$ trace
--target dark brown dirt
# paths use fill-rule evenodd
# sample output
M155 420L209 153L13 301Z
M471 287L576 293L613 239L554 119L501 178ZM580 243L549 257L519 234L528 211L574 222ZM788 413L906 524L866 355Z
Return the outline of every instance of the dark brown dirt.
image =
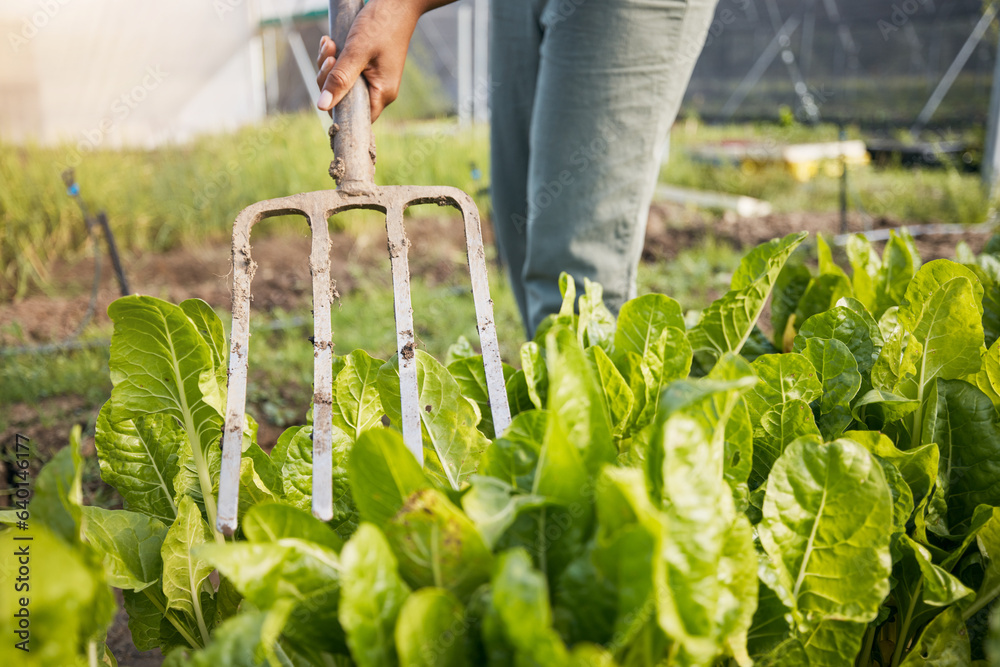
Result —
M672 204L655 204L651 210L643 257L644 261L670 260L681 251L694 246L709 235L738 249L749 248L774 238L801 231L807 231L813 234L822 233L828 237L840 234L840 216L837 212L817 213L784 213L755 218L739 218L730 215L718 216ZM939 258L954 258L956 245L963 240L976 252L980 252L990 237L984 230L970 227L963 233L916 236L915 241L924 262ZM870 222L871 229L896 229L913 223L881 217ZM866 220L855 214L848 217L848 232L866 231Z
M52 280L47 293L33 293L16 302L0 302L0 346L47 343L61 340L72 334L86 313L93 277L92 259L87 258L76 262L57 264L52 270ZM174 250L160 254L138 254L126 260L126 272L133 292L154 296L175 302L190 298L201 298L214 307L228 309L230 302L230 247L226 242ZM254 242L252 254L259 267L252 286L253 308L255 312L285 311L303 307L311 301L311 278L308 266L311 239L307 236L285 235L260 238ZM408 221L407 229L411 244L409 259L411 272L434 283L447 281L458 270L462 270L465 256L464 233L459 220L422 218ZM344 232L332 234L331 270L340 294L346 297L362 276L369 284L375 274L390 285L384 230L375 229L357 236ZM110 270L105 266L94 322L109 325L106 308L119 294Z

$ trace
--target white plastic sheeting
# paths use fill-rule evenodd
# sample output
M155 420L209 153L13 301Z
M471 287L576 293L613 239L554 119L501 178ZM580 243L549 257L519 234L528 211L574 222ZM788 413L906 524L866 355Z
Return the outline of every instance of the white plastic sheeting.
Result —
M265 110L261 50L257 30L259 6L254 0L1 0L0 5L0 140L11 142L68 143L82 154L97 147L146 146L185 141L199 134L230 129L261 119Z

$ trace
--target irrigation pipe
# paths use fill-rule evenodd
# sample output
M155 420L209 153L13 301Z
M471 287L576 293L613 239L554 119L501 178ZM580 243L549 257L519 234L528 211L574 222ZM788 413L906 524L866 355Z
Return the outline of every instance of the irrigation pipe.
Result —
M997 224L993 222L987 222L977 225L948 224L936 223L895 228L885 228L834 236L833 243L839 246L845 246L852 235L858 234L870 241L888 241L891 232L905 229L912 236L928 236L961 234L969 232L987 234L995 231Z

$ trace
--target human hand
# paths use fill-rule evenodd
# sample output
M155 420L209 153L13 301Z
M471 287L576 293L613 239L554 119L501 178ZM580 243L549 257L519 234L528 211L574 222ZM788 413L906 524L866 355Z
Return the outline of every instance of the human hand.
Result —
M420 16L429 4L421 1L388 3L383 0L371 0L356 16L345 43L340 49L328 36L322 36L317 64L319 68L317 83L322 91L318 106L321 110L331 110L350 90L359 76L363 75L368 85L372 121L376 120L386 106L397 98L409 43Z

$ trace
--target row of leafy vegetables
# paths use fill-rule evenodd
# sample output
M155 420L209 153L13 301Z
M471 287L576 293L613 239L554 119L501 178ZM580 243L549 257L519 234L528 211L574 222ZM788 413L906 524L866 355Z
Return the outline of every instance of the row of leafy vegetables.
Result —
M819 270L810 269L800 233L751 250L732 277L731 289L688 327L680 304L661 294L628 301L616 321L602 303L600 286L586 283L575 310L576 284L563 277L564 307L521 350L520 369L506 368L514 424L495 442L481 359L466 345L454 345L445 364L417 352L426 464L421 469L400 440L397 367L358 350L338 359L334 383L336 518L327 524L311 517L311 426L287 429L269 456L256 444L255 423L248 419L240 478L240 532L228 541L214 529L227 346L221 321L202 301L173 304L134 295L112 303L111 398L100 413L95 440L103 479L121 493L125 510L83 506L77 438L42 471L28 512L32 526L32 647L27 655L12 649L17 598L8 594L9 567L0 604L0 663L28 665L115 664L103 638L116 608L109 586L122 590L133 642L141 650L161 648L169 665L547 666L764 665L876 666L999 664L987 618L1000 578L1000 243L977 256L959 247L959 260L923 263L906 232L890 237L881 256L860 236L847 244L850 274L839 268L823 238L814 239ZM12 553L22 531L0 532L1 552ZM772 338L756 325L769 302ZM2 514L12 523L23 508Z

